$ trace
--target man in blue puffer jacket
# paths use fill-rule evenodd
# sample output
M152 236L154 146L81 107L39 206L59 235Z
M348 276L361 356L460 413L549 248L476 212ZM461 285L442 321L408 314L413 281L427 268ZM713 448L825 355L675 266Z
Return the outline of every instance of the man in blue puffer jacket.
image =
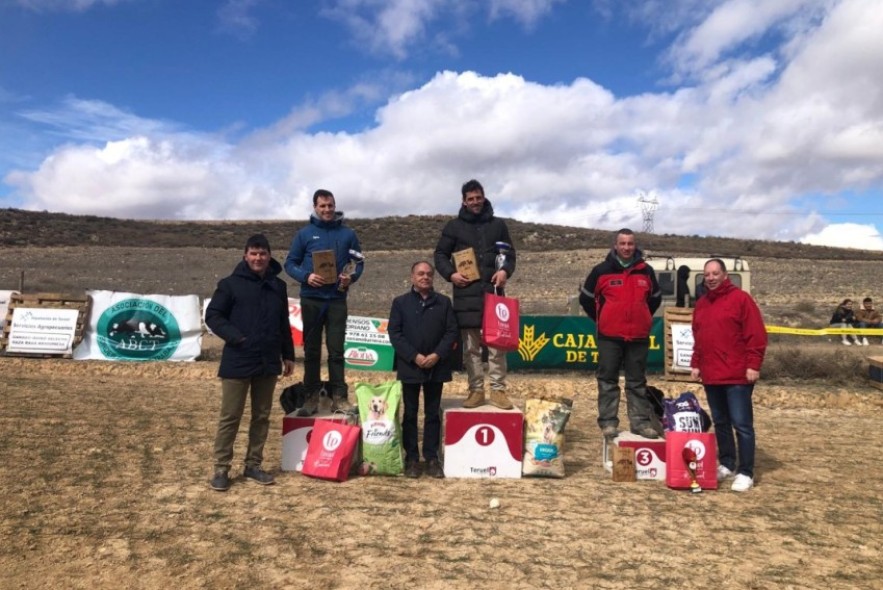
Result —
M330 191L319 189L313 195L314 212L307 225L296 234L285 262L285 272L301 284L300 301L304 330L304 384L310 394L304 407L308 413L315 412L318 405L318 394L320 387L322 333L324 328L328 358L328 371L333 408L348 411L353 408L347 401L348 389L344 375L344 343L348 312L347 297L349 287L360 278L364 265L359 261L352 273L344 272L354 253L361 255L361 247L355 232L343 224L343 212L336 211L335 197ZM336 282L328 282L315 270L313 256L318 251L333 251L336 262Z
M225 342L218 373L222 381L222 396L219 423L215 443L215 473L210 486L217 491L226 491L230 486L229 472L233 455L233 448L249 390L251 398L251 418L244 474L247 479L265 485L274 483L273 476L261 469L264 445L268 436L273 394L279 374L290 375L294 367L294 351L289 322L287 286L278 276L283 268L271 255L269 242L261 233L248 238L243 258L230 276L220 280L206 310L206 325Z

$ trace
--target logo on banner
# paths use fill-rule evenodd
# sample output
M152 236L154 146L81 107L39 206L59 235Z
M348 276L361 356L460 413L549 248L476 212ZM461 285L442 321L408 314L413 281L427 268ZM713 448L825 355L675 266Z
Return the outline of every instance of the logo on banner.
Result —
M537 336L535 335L536 327L533 325L525 325L523 331L523 335L520 340L518 350L519 354L524 361L533 361L539 352L551 341L544 332Z
M346 361L350 364L358 366L374 366L379 361L379 356L377 352L371 349L363 347L359 347L357 348L351 348L347 349L344 355Z
M181 334L177 321L172 313L164 306L151 300L131 298L117 303L107 308L100 317L97 323L97 341L102 354L108 359L121 360L165 360L171 357L181 342Z

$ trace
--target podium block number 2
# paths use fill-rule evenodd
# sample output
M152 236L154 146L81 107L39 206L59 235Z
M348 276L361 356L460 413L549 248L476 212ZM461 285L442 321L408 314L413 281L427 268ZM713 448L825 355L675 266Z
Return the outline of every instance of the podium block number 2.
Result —
M475 432L475 439L478 444L482 446L489 446L494 442L496 435L493 429L488 425L480 425L478 429Z

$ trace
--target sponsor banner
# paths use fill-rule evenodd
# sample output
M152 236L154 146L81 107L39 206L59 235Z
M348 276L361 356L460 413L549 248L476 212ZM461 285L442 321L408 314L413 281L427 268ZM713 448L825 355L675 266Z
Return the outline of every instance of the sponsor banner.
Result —
M692 358L694 342L691 324L677 323L671 323L670 327L672 339L672 365L671 369L687 372L691 371L690 363Z
M70 354L72 350L72 343L75 336L79 313L79 309L35 308L17 307L13 311L7 346L7 352L46 354Z
M144 295L111 291L86 291L93 300L91 316L82 342L74 351L74 358L78 360L113 360L146 361L158 360L193 361L200 355L202 330L199 300L196 295L178 296L154 295Z
M521 335L518 351L507 354L508 369L533 368L551 368L596 370L598 365L598 354L596 328L595 322L587 317L569 316L521 316ZM662 318L653 318L647 367L649 371L662 371L664 364L664 326Z
M13 295L18 295L19 291L9 290L0 290L0 331L5 325L8 312L8 304Z
M388 324L388 319L354 316L348 317L344 350L344 358L346 369L389 371L393 370L394 351L390 343L387 330Z

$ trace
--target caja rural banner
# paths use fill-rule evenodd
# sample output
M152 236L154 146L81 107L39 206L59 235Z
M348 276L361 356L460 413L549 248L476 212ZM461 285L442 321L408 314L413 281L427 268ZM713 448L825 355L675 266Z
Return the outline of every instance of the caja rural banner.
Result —
M509 369L530 368L551 368L596 370L598 365L598 354L596 328L594 321L586 317L572 316L521 316L521 335L518 351L507 354L507 361ZM662 318L654 318L651 332L647 366L649 371L662 371L664 366L664 324Z
M74 360L108 360L151 361L156 360L193 361L199 356L201 349L201 319L199 299L196 295L178 296L154 295L143 295L111 291L86 291L92 298L92 311L83 341L74 351Z

